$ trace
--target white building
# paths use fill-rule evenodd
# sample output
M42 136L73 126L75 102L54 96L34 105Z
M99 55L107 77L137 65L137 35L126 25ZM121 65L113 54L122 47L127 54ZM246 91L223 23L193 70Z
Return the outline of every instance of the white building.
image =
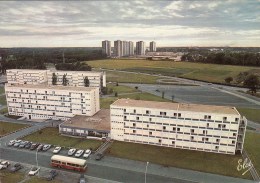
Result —
M122 41L118 40L116 41L114 41L114 56L119 57L123 56L122 55L122 46L123 48L122 43L123 45Z
M89 86L92 87L100 87L98 88L106 87L106 76L105 72L101 72L85 71L64 71L58 70L56 71L48 71L47 74L48 85L52 85L53 77L53 75L54 73L57 78L56 86L57 85L63 85L63 77L65 74L67 81L67 86L85 87L83 86L85 86L84 81L84 80L86 77L89 81Z
M9 69L11 70L6 70L7 78L8 83L13 84L35 84L46 83L47 81L47 70L39 70L21 69Z
M107 55L109 58L111 55L111 42L107 40L103 41L102 42L102 53Z
M131 41L129 41L129 55L132 56L134 55L134 43Z
M153 40L151 43L150 41L150 52L156 52L156 44Z
M56 85L62 85L63 83L63 78L64 74L66 75L67 83L68 86L80 86L78 87L84 86L84 79L87 77L89 81L89 86L92 87L100 87L98 88L106 87L106 76L105 72L82 71L63 71L58 70L56 71L44 70L40 70L18 69L11 69L6 71L7 75L7 82L11 84L39 84L48 83L48 85L52 85L53 73L57 76L57 80Z
M65 119L73 117L75 115L79 115L92 116L100 110L99 97L99 89L97 88L88 87L50 86L42 84L40 85L17 85L6 84L5 87L6 98L7 100L8 111L10 115L20 116L24 116L28 119Z
M242 152L247 122L246 117L242 117L234 107L201 105L193 104L184 104L161 102L146 101L125 99L119 99L110 106L111 124L111 138L120 141L130 142L185 149L202 151L229 154L235 154L235 152Z
M140 41L136 42L136 55L145 55L145 43L143 41Z

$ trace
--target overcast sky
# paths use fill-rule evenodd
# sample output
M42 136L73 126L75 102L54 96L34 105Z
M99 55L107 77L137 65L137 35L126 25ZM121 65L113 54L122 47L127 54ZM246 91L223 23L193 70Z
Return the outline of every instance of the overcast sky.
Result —
M78 1L74 2L68 1L21 1L14 1L10 2L0 1L0 47L54 47L58 46L63 47L80 47L101 46L101 41L107 39L113 41L119 39L136 41L141 40L145 41L147 46L149 41L156 41L158 47L165 46L260 46L260 0L248 0L196 1L150 1L146 0L136 1L127 0L123 1Z

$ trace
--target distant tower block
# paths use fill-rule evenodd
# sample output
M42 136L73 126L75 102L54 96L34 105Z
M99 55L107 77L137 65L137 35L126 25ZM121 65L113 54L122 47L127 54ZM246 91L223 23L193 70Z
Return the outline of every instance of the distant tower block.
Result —
M156 52L156 42L152 41L151 43L150 41L150 52Z
M103 41L102 42L102 53L107 55L109 58L111 55L111 42L107 40Z

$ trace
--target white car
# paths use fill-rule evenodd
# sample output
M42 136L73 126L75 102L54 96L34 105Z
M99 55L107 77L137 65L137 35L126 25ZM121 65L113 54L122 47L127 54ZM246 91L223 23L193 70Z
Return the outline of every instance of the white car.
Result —
M56 147L55 148L53 151L54 154L58 154L61 150L61 147L58 146Z
M78 150L75 155L75 157L80 157L84 152L84 150Z
M6 161L2 161L0 165L0 171L2 169L6 169L10 164L10 162Z
M83 156L84 158L88 158L90 156L91 152L91 150L89 149L87 149L84 154Z
M16 142L16 140L11 140L10 142L9 140L8 146L11 146L15 144Z
M28 174L28 175L32 175L31 176L35 175L39 172L40 168L41 167L32 167Z
M73 148L68 151L68 155L71 156L77 151L75 150L77 149Z

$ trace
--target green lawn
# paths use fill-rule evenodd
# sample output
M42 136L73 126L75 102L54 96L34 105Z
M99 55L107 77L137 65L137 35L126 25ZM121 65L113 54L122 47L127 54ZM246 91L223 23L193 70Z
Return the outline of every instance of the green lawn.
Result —
M102 143L102 142L98 140L86 139L78 138L63 136L59 134L58 128L45 128L41 130L34 133L23 138L21 139L35 142L51 144L64 147L70 147L81 148L86 149L91 148L94 150L98 148Z
M137 90L134 88L126 86L120 85L120 84L119 82L119 86L117 86L114 84L107 84L108 91L111 90L113 90L113 93L117 92L118 94L125 93L137 92L140 90Z
M48 181L43 178L39 178L35 176L33 177L32 177L28 180L23 183L48 183L51 181ZM56 180L52 180L51 183L61 183L61 181Z
M107 59L109 60L87 61L88 64L95 68L102 68L123 70L139 72L152 73L173 76L178 76L191 79L196 79L211 82L225 83L224 79L229 76L234 77L238 75L241 72L249 71L260 72L260 69L255 67L235 66L227 65L209 64L186 62L160 61L138 60L131 60L123 59L125 60L115 59ZM138 78L137 81L138 83Z
M109 155L118 157L147 162L147 161L165 166L170 166L187 169L218 174L229 176L238 177L248 179L252 179L249 173L243 176L242 176L241 172L237 172L237 163L240 158L242 158L241 155L228 155L212 153L203 152L171 148L155 146L123 142L115 141L107 152Z
M260 123L260 109L256 109L244 108L237 108L237 110L249 120L259 123Z
M120 98L128 98L137 100L141 100L156 101L167 102L171 102L167 99L164 99L155 95L147 93L137 93L133 94L120 95L117 97L113 97L101 98L100 100L100 104L101 108L109 109L111 104L115 101Z
M259 176L260 174L260 134L258 134L254 132L247 132L246 135L244 147L249 156L255 167L258 172Z
M4 87L0 87L0 94L4 94L5 92L5 91Z
M4 96L0 96L0 104L3 105L7 105L6 98L5 94Z
M26 127L30 125L20 124L12 123L4 122L0 122L0 136L7 134L20 129Z
M8 108L4 108L0 110L0 114L4 114L8 113Z
M17 183L23 180L25 175L19 172L13 173L11 173L5 170L1 170L0 173L0 182L3 183Z

